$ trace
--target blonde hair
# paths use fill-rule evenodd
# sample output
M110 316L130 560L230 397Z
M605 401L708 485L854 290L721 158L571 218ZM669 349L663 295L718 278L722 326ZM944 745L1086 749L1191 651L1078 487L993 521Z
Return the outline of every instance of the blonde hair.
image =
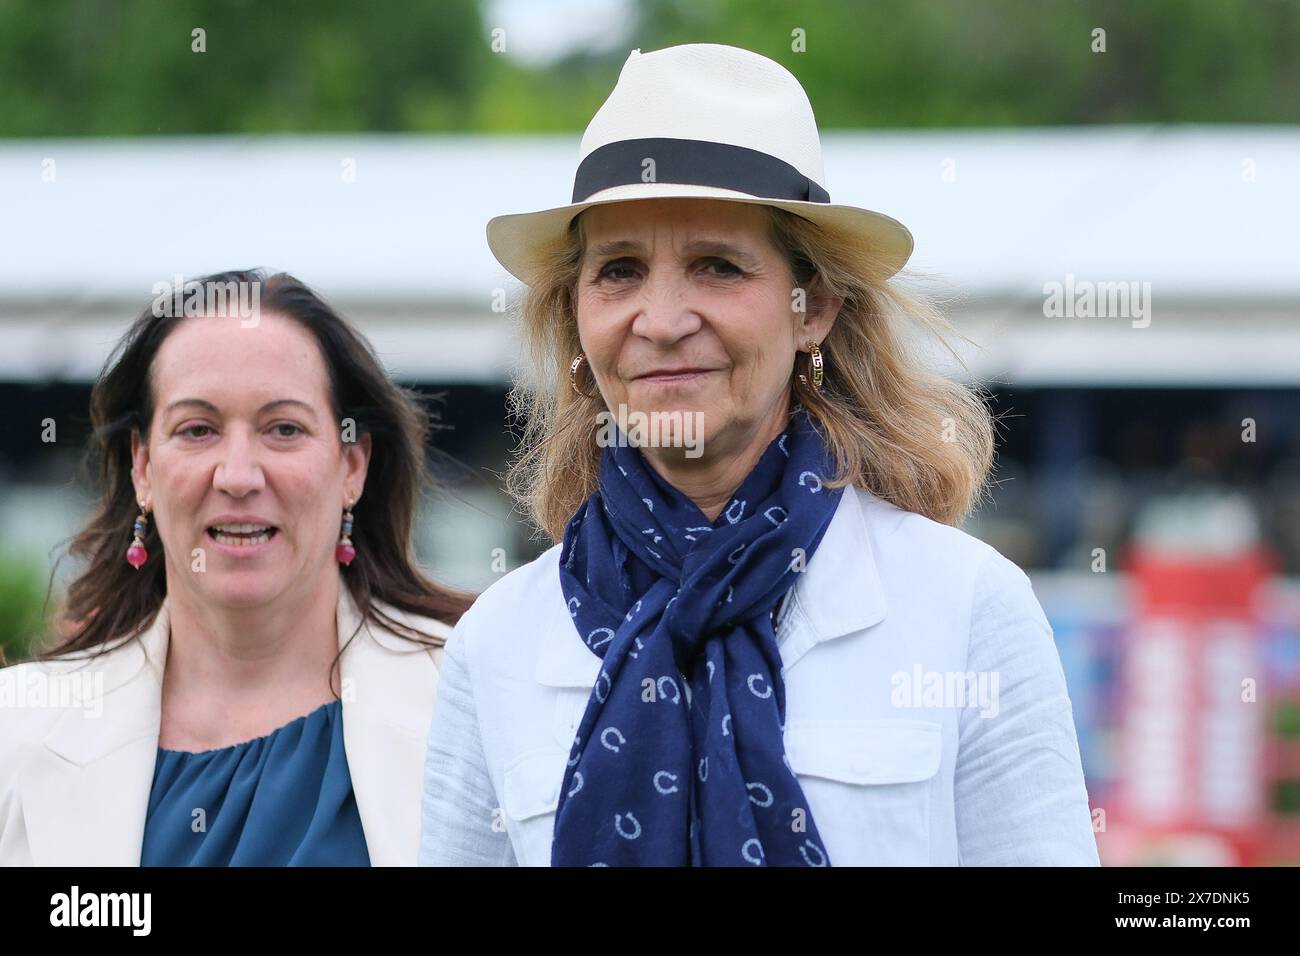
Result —
M949 524L958 524L980 500L994 457L994 423L983 396L975 389L926 370L904 339L909 322L934 333L940 340L954 329L927 299L905 291L879 274L870 247L850 234L828 229L779 208L760 206L770 214L771 238L788 259L797 287L816 286L817 294L843 297L843 305L821 348L826 367L820 394L795 385L797 368L791 374L791 410L801 405L818 421L838 468L828 487L856 485L903 509ZM525 293L519 317L534 380L517 379L508 397L511 414L524 422L522 440L507 477L507 491L551 540L558 543L568 520L597 488L600 448L595 439L596 415L606 409L599 393L588 399L570 387L569 364L580 348L574 295L586 242L579 214L563 238L542 253L533 285Z

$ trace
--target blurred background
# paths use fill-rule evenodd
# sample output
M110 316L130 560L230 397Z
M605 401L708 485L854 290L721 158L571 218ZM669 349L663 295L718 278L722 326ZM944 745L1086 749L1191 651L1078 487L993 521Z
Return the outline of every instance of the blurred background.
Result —
M422 514L418 555L440 580L479 591L509 569L545 550L499 490L516 439L504 400L519 358L503 303L517 302L519 287L494 261L482 236L491 215L566 204L582 130L613 85L627 53L694 41L741 45L784 63L805 85L823 130L828 186L833 200L878 209L906 222L918 241L906 282L939 299L962 337L943 370L984 388L999 419L999 457L987 502L964 525L1028 570L1051 620L1068 678L1103 863L1259 865L1300 863L1300 239L1300 4L1295 0L889 0L783 3L754 0L470 0L279 3L116 0L0 0L0 595L0 649L20 660L75 568L57 557L88 512L96 490L81 471L90 388L115 341L151 299L153 284L243 266L289 271L321 291L370 338L396 379L427 394L441 424L430 460L442 484Z

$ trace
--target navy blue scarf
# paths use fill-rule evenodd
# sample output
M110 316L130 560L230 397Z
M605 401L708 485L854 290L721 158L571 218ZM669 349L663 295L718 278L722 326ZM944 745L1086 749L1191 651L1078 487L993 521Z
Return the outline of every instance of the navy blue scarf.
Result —
M560 563L561 585L579 636L603 663L575 739L563 781L554 831L552 865L829 865L828 855L784 751L785 691L770 611L813 556L843 491L822 487L831 465L823 438L805 411L798 410L783 434L770 444L725 509L711 523L692 501L663 480L634 447L606 446L601 457L598 489L566 525Z

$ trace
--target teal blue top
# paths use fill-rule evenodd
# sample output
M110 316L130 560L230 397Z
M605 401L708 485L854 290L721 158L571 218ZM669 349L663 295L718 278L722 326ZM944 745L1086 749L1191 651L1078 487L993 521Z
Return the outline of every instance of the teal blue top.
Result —
M262 737L227 747L196 753L158 749L142 847L141 866L370 866L370 862L344 749L341 701L334 700Z

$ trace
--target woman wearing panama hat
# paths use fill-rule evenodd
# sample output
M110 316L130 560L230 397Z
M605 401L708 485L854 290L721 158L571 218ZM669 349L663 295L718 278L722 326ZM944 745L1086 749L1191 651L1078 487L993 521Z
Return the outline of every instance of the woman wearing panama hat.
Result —
M527 427L510 486L555 545L484 592L450 638L426 755L421 862L426 864L685 865L1096 865L1098 861L1069 699L1051 629L1023 571L955 526L977 501L993 455L991 419L977 394L925 371L902 347L907 324L940 320L891 282L913 249L909 231L883 214L830 202L813 111L799 82L779 64L741 48L695 43L631 57L583 137L570 205L491 220L487 240L502 266L528 286L522 310L536 375L514 393Z

